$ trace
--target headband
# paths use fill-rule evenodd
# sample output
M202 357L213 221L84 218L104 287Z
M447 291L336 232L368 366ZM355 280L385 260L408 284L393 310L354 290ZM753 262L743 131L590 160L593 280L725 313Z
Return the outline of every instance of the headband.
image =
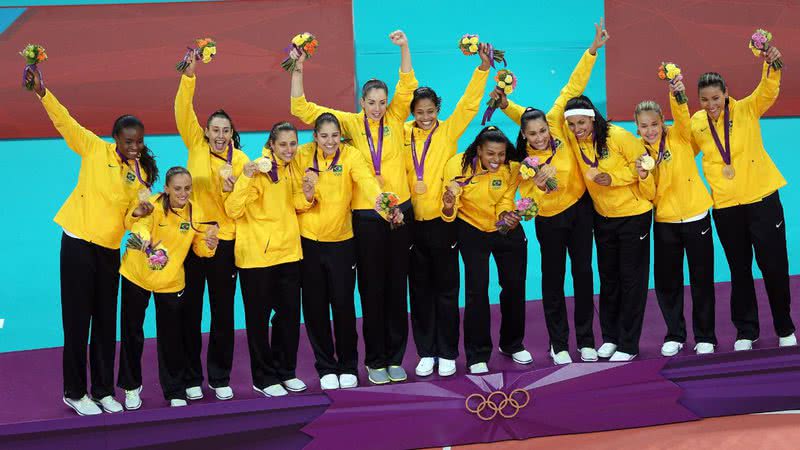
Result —
M593 109L569 109L571 110L566 110L564 113L564 117L567 118L571 116L576 116L580 115L584 116L595 117L595 113Z

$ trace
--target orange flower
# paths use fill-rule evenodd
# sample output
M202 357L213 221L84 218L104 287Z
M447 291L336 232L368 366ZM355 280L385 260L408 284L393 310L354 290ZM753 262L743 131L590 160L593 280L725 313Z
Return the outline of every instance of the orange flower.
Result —
M207 39L198 39L196 40L196 44L198 47L202 47L206 46L209 42L210 41L206 38Z
M46 61L47 57L46 53L42 52L37 56L37 61L40 62Z
M662 80L665 80L666 78L666 74L663 70L659 70L658 74L658 78Z

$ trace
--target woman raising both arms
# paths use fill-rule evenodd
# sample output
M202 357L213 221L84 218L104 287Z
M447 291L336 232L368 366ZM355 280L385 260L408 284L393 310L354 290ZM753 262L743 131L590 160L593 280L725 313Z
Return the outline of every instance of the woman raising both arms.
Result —
M204 127L200 125L194 110L193 101L197 80L196 71L199 64L193 58L181 78L175 101L175 117L178 130L188 151L187 167L193 178L192 202L200 212L200 221L219 223L219 245L213 257L203 259L190 250L186 260L187 287L183 298L185 302L183 327L189 366L186 373L187 397L190 401L203 398L201 385L203 380L201 325L205 284L208 283L211 320L207 357L208 384L215 392L215 396L221 400L232 399L234 394L229 384L234 348L234 300L237 275L234 258L235 221L225 214L224 202L232 190L236 179L249 159L240 149L239 135L230 116L222 109L215 111L208 117Z
M398 227L389 225L374 209L376 201L355 190L352 203L353 225L356 248L358 285L363 315L363 332L365 343L365 361L371 382L375 384L405 381L407 375L401 364L405 352L408 334L407 281L412 243L411 225L414 219L405 165L403 124L409 114L409 105L417 82L411 64L411 57L406 36L401 30L390 33L390 40L401 49L401 65L398 83L392 101L388 103L388 86L382 81L373 79L366 82L362 88L359 113L348 113L319 106L306 100L303 83L305 53L293 51L291 56L297 59L297 66L291 77L291 113L307 124L313 123L319 115L326 112L331 113L339 120L343 137L352 140L353 144L370 163L376 178L384 191L397 193L406 225Z
M462 97L449 117L439 121L441 98L430 87L421 87L415 90L410 107L415 120L405 123L405 140L406 164L415 220L413 231L414 236L409 279L412 331L420 360L414 372L419 376L431 375L437 362L439 376L449 376L456 373L455 360L458 356L459 322L458 294L459 288L459 269L456 228L453 223L442 221L441 213L442 176L446 162L456 154L459 139L479 110L490 67L489 48L487 44L480 44L478 53L481 59L481 65L474 70L472 77Z
M750 350L760 334L757 300L752 272L753 253L763 276L779 346L792 346L797 344L794 325L790 315L791 294L788 267L785 218L778 190L787 183L764 148L759 119L772 105L778 96L782 71L769 66L782 55L776 47L772 47L764 54L761 82L748 97L739 100L729 97L726 83L719 73L709 72L702 75L698 83L698 95L702 109L692 117L691 127L693 137L703 154L702 159L703 170L712 192L714 222L730 268L732 289L730 302L732 319L738 333L734 350Z
M144 217L153 211L153 205L148 202L149 189L159 176L153 154L144 143L144 124L134 116L124 115L115 120L111 133L114 143L106 142L79 124L44 85L38 73L28 73L27 80L33 82L34 90L57 130L64 138L67 146L81 158L80 172L76 186L53 220L63 228L60 256L61 304L64 339L63 355L64 402L81 416L101 414L98 404L107 412L122 412L122 405L114 399L114 362L116 350L117 297L119 287L120 243L125 232L125 217ZM90 331L91 399L87 394L86 380L87 352L86 345L90 338Z

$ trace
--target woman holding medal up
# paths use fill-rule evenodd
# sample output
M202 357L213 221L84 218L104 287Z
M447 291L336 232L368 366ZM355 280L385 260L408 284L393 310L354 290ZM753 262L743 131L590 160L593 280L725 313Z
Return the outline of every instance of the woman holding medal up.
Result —
M184 341L181 324L184 319L182 295L185 285L184 261L191 247L199 257L212 257L218 243L217 228L214 224L200 224L194 217L192 204L189 199L192 188L192 177L184 167L173 167L168 170L165 176L164 192L149 199L156 207L153 213L143 218L126 217L126 224L142 244L139 249L127 248L119 271L122 276L121 301L121 330L118 386L126 391L125 406L129 411L139 409L142 405L140 394L142 390L141 359L144 342L143 325L151 294L154 298L156 313L157 347L159 370L159 378L164 397L174 407L186 406L186 399L184 374L188 362L184 348ZM166 265L153 267L146 251L164 249L168 258Z
M541 252L542 290L546 324L550 341L550 355L556 366L573 362L568 350L569 327L564 290L567 252L569 253L574 290L574 321L576 340L582 361L590 362L598 360L593 330L594 302L592 261L593 221L593 206L575 155L566 144L569 131L564 115L564 107L568 100L584 92L597 57L597 50L605 46L608 36L601 17L593 43L584 53L551 109L547 112L532 108L526 108L510 101L502 91L497 89L490 94L498 100L505 114L520 126L517 142L517 150L544 163L534 177L520 183L520 196L535 198L539 205L539 212L535 219L536 234ZM547 179L553 177L558 181L554 191L547 187Z
M750 350L760 334L757 302L752 272L753 252L761 270L767 292L775 330L781 347L796 345L795 327L790 316L790 303L791 299L784 214L778 191L787 183L765 150L760 129L759 119L772 105L778 97L782 70L770 66L782 56L777 48L771 47L764 54L765 59L760 82L753 93L740 100L729 97L726 84L721 75L711 72L702 75L697 85L701 109L692 118L691 127L694 140L702 153L703 170L712 192L714 222L730 268L732 289L731 296L731 317L738 332L734 350Z
M600 280L600 320L604 343L598 350L598 356L613 361L630 361L639 353L639 343L646 304L650 264L650 232L653 206L650 199L655 191L653 176L640 167L646 150L641 142L628 131L608 123L588 97L581 95L566 102L564 116L571 133L567 133L567 144L574 153L594 205L594 229Z
M254 391L268 397L288 395L286 391L299 392L306 389L306 384L295 376L300 324L300 262L302 255L298 222L296 212L306 210L313 204L314 188L307 179L301 187L292 173L295 169L292 163L297 151L297 129L287 121L273 125L261 157L245 165L241 176L236 181L234 190L225 200L225 212L236 221L237 237L235 243L236 266L239 270ZM269 322L273 311L271 337L269 335Z
M221 400L231 399L234 395L229 383L234 351L234 299L236 288L236 270L234 256L235 222L225 214L224 202L232 190L236 179L249 159L240 149L239 135L231 119L225 111L217 110L209 116L204 127L199 124L193 106L196 78L197 61L192 58L181 79L175 101L175 117L178 130L189 153L187 167L193 178L192 203L196 206L200 221L219 223L219 244L214 256L202 259L191 250L186 259L186 290L183 296L185 317L184 324L185 347L189 360L186 395L189 400L197 400L203 397L202 387L203 373L201 358L202 343L201 327L205 285L208 281L211 319L207 356L208 385L215 391L215 396Z
M471 374L486 373L493 346L490 330L489 281L489 256L493 256L496 263L501 291L500 296L501 320L499 346L501 353L511 356L517 364L529 364L533 362L531 355L523 346L525 327L525 283L527 263L527 240L523 229L519 225L521 218L515 211L514 198L519 182L519 161L523 157L500 129L489 125L480 132L464 153L453 156L445 165L441 212L444 222L456 221L458 242L465 269L464 344L468 369ZM498 220L505 223L507 234L498 231Z
M456 373L455 360L458 356L459 322L458 294L459 288L459 266L455 225L441 220L442 176L446 162L456 154L459 139L479 110L491 63L488 44L479 44L481 63L475 70L465 92L448 119L439 121L441 100L431 88L421 87L415 90L410 104L414 120L405 124L406 163L415 219L413 233L414 237L409 278L412 331L420 360L415 370L417 376L431 375L438 358L439 376L449 376Z
M306 53L293 51L291 57L297 59L297 65L292 74L291 89L291 113L307 124L312 124L321 113L328 112L334 114L341 124L342 135L351 140L367 161L371 161L375 176L383 191L397 194L406 225L398 227L390 225L375 210L375 198L368 197L358 190L354 192L352 204L353 224L356 248L358 285L363 315L363 331L366 352L365 359L370 381L375 384L404 381L408 377L401 365L408 338L407 297L407 281L412 241L410 225L414 220L405 165L403 123L409 114L409 106L417 81L413 72L407 38L402 31L396 31L390 34L391 41L401 49L400 77L392 101L388 103L388 88L383 81L372 79L363 85L361 100L362 111L358 113L347 113L319 106L306 100L303 85L303 64Z
M117 296L119 287L120 243L125 232L125 216L142 217L153 212L153 205L148 202L150 187L159 175L153 155L144 143L144 124L132 115L121 116L114 123L112 131L113 143L106 142L79 124L45 86L37 70L25 75L57 130L64 138L68 147L81 157L80 172L76 186L53 220L63 228L60 257L61 303L64 340L63 354L64 402L80 415L96 415L102 412L96 403L109 413L122 411L122 405L114 399L114 363L116 348ZM86 345L90 337L90 330L91 398L87 396L86 361Z
M313 186L313 204L307 210L299 211L298 217L303 255L301 268L302 305L307 334L313 350L322 389L352 388L358 386L357 369L358 362L356 320L354 301L356 255L350 207L354 192L359 189L366 198L377 198L381 190L368 163L358 149L341 142L340 123L332 113L322 113L314 123L314 141L299 147L297 156L292 164L296 184L309 183ZM335 342L331 333L330 311L332 311Z

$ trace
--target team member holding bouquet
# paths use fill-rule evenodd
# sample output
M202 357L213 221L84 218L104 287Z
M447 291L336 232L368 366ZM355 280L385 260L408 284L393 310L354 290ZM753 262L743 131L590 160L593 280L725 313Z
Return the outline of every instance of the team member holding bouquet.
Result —
M582 361L594 361L598 360L592 324L594 316L592 257L593 206L576 156L566 144L570 133L564 115L564 107L568 100L583 93L589 80L597 55L597 50L603 47L608 39L608 34L601 24L596 26L596 35L590 47L583 55L556 101L547 113L534 108L525 108L507 99L504 93L496 89L491 95L499 100L499 104L506 115L521 126L517 140L517 151L527 155L526 161L539 161L534 175L523 180L519 187L521 196L535 198L539 204L539 213L535 219L536 233L541 252L543 306L551 346L550 355L556 365L572 363L568 348L569 327L565 301L564 286L567 252L570 257L575 302L574 319L577 346ZM521 175L526 178L525 169Z
M313 200L313 186L307 181L301 186L296 183L291 164L297 151L297 132L294 126L285 121L273 126L261 158L245 164L242 174L236 181L234 189L225 201L225 209L228 215L236 221L237 237L235 243L236 266L240 274L254 390L268 397L287 395L286 389L295 392L306 390L306 385L295 376L296 362L299 339L300 305L300 263L302 252L296 211L309 209ZM268 324L273 311L272 324L272 337L270 340Z
M79 124L42 82L40 71L27 71L26 83L31 85L57 130L64 138L67 146L81 158L80 172L76 186L53 220L63 228L60 256L61 302L64 339L63 356L64 402L80 415L96 415L102 412L95 402L106 412L122 412L122 405L114 399L114 363L116 348L117 294L119 287L120 243L125 232L125 215L141 217L153 212L153 205L148 202L149 188L159 175L153 154L144 143L144 124L134 116L124 115L117 118L111 131L113 143L106 142ZM91 398L87 396L86 357L91 332L89 355L91 363Z
M303 85L303 76L305 53L293 50L290 56L298 60L291 81L291 113L307 124L312 124L321 113L328 112L334 114L341 124L342 135L349 139L371 165L376 179L384 191L396 193L399 198L406 225L398 227L389 223L374 210L376 198L369 198L356 189L351 206L356 249L358 285L363 315L363 331L366 351L365 360L371 382L375 384L404 381L408 377L401 365L408 338L407 299L407 281L412 241L411 226L414 220L405 165L403 124L409 114L409 105L417 82L412 69L408 40L402 31L394 31L389 37L401 50L400 78L392 102L388 102L388 87L380 80L369 80L362 88L361 102L362 112L348 113L319 106L306 100Z
M693 137L702 154L703 171L711 189L714 203L713 216L719 238L725 252L731 274L731 315L738 332L734 350L750 350L760 334L757 303L752 271L753 252L763 276L773 320L773 324L781 346L796 345L795 327L790 316L791 300L784 211L777 191L787 183L764 148L759 119L773 104L778 96L782 70L774 67L782 55L775 46L763 53L762 77L756 89L748 96L739 100L729 97L726 83L719 73L709 72L702 75L698 83L698 95L702 109L692 117L691 126Z
M193 178L192 202L203 215L198 220L219 223L219 245L213 258L201 258L191 250L186 260L187 287L184 296L184 325L185 347L189 360L189 367L186 374L187 398L194 401L203 397L201 386L203 380L201 326L205 284L208 283L211 320L207 357L208 384L215 392L215 396L221 400L232 399L234 394L229 384L234 350L234 299L236 287L236 269L234 257L235 221L226 215L224 203L249 159L240 149L239 135L230 116L223 110L217 110L208 117L204 127L199 124L193 105L197 76L198 58L188 58L175 99L175 117L178 130L189 153L187 167Z
M154 213L142 218L126 217L126 222L138 245L129 247L123 257L120 272L122 276L121 303L121 335L118 386L126 391L125 406L128 410L139 409L142 403L140 396L142 389L141 359L144 342L143 324L147 307L152 293L155 302L159 377L165 399L174 407L186 405L185 376L188 361L186 357L182 323L185 319L183 313L185 280L184 261L191 247L198 257L212 257L219 241L217 235L218 229L215 224L200 224L196 220L191 202L192 177L184 167L173 167L166 172L164 192L149 199L155 207ZM169 257L165 265L153 265L150 255L157 248Z
M493 256L497 266L499 282L501 287L500 300L502 314L499 345L501 352L511 356L518 364L529 364L534 361L522 342L525 330L525 282L527 263L527 240L522 227L518 226L521 217L514 209L514 198L518 184L519 161L522 157L502 131L490 125L481 131L463 154L454 155L445 166L442 200L442 218L447 222L456 221L458 242L465 269L464 347L469 371L474 374L486 373L492 350L492 341L490 333L489 284L489 256ZM498 220L510 230L505 234L498 232Z
M430 87L421 87L415 90L410 107L415 120L405 123L405 140L406 164L415 220L413 231L414 237L409 278L412 331L420 360L414 373L419 376L431 375L437 362L439 376L449 376L456 373L455 359L458 355L459 325L460 320L458 307L459 269L456 228L453 223L442 221L441 214L442 177L445 163L456 154L459 139L478 112L491 65L488 44L479 44L480 66L476 68L464 93L449 118L440 121L441 98Z

